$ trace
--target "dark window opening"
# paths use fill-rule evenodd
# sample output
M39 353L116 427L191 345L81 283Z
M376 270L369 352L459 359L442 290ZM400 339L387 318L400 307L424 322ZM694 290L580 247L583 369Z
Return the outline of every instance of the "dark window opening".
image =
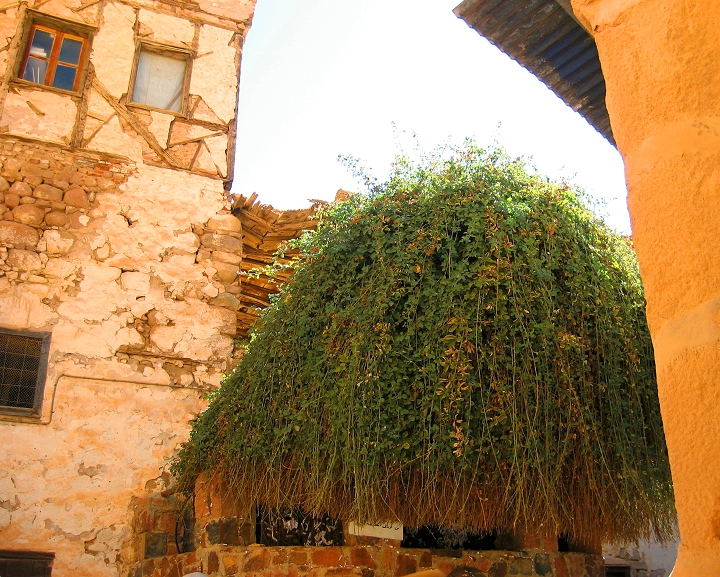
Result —
M498 537L497 532L487 533L481 533L463 530L428 525L415 528L409 527L403 527L403 539L400 547L409 548L424 548L444 550L496 550Z
M569 540L566 535L561 535L559 536L558 537L558 551L561 552L569 552L571 551L570 544Z
M46 373L50 334L43 334L11 331L0 329L0 412L12 414L27 415L40 415Z
M258 505L256 521L256 542L268 546L342 546L344 542L342 520L327 515L320 517L316 517L299 510L284 509L279 511L275 511Z
M0 551L0 576L5 577L50 577L52 572L52 565L54 558L54 554L50 553L44 553L20 551Z
M632 570L630 566L606 566L605 571L605 577L632 577Z

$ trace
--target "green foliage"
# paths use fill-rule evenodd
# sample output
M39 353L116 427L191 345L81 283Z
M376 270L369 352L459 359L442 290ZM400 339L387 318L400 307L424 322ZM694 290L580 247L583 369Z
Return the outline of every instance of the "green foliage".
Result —
M292 281L259 321L245 358L194 425L190 441L182 450L174 470L187 489L203 470L221 474L230 490L243 499L367 521L398 519L409 525L434 524L487 531L545 527L581 541L668 537L674 526L673 498L657 396L652 348L644 311L645 304L634 253L628 242L595 219L574 191L532 175L500 152L466 146L445 158L431 158L417 166L399 159L390 180L327 210L317 231L297 242L303 256Z

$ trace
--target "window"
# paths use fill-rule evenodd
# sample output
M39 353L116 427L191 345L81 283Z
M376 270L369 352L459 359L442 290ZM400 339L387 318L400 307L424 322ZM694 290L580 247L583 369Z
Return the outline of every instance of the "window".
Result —
M0 328L0 413L30 416L40 416L47 365L47 361L50 339L50 334L11 331Z
M131 89L131 103L137 104L156 109L174 112L180 114L184 112L188 84L191 53L182 49L154 44L142 43L139 48L137 54Z
M0 576L5 577L51 577L52 565L54 558L54 554L50 553L41 553L17 551L0 551Z
M86 63L90 33L92 29L76 23L68 22L28 10L30 16L27 22L25 36L27 40L21 64L17 75L19 79L35 84L72 92L79 91Z

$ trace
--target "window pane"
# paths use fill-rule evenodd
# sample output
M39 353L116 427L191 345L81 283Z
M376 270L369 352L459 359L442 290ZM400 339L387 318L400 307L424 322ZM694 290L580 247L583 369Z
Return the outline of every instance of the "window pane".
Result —
M36 28L34 34L29 53L30 55L45 58L49 58L51 54L53 43L55 38L55 34L42 30Z
M78 65L83 43L81 41L66 37L63 40L58 59L61 62Z
M45 83L45 77L48 65L47 61L32 57L28 57L26 67L22 79L41 84Z
M58 64L56 68L52 85L57 88L68 90L73 90L74 86L77 69L69 66Z
M172 111L180 112L182 103L182 94L186 65L185 60L165 56L151 52L141 51L139 58L132 100L134 102Z

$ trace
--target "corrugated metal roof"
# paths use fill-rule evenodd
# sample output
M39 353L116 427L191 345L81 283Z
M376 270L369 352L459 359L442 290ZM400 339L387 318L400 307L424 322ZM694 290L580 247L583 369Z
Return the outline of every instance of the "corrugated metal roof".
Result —
M605 84L594 40L580 24L555 0L465 0L453 11L488 40L533 73L572 108L581 114L611 143L615 144L605 103Z

